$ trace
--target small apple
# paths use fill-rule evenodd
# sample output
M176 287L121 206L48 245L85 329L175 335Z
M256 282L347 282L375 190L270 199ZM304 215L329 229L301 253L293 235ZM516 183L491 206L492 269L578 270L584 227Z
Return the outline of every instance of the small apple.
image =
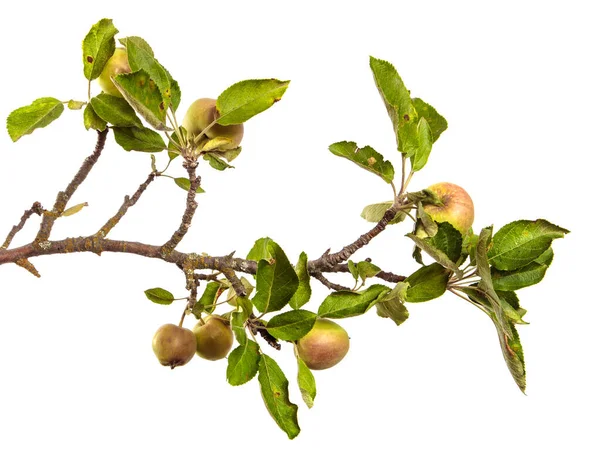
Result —
M209 98L202 98L193 102L188 109L183 120L182 125L186 130L189 138L192 139L204 131L213 121L219 117L218 111L216 108L216 100ZM241 143L243 136L243 124L224 126L216 124L206 130L205 135L211 139L218 137L223 137L231 139L231 143L219 147L217 150L224 151L237 148Z
M119 74L130 73L131 69L128 62L127 53L126 48L116 48L114 53L107 62L103 70L98 78L98 82L102 90L106 93L114 96L121 97L121 94L112 81L111 78Z
M426 188L438 197L442 205L430 204L424 204L424 211L429 214L433 220L439 223L448 222L464 236L468 232L472 225L474 220L474 206L471 198L467 192L459 186L448 182L441 182Z
M233 333L230 327L224 320L217 316L210 316L204 319L204 325L201 320L197 323L193 330L195 337L195 351L197 355L205 359L214 361L225 358L231 349L233 344Z
M191 330L172 324L165 324L158 329L154 336L152 343L152 347L155 354L161 364L173 368L184 365L192 359L196 350L196 339L194 334Z
M349 349L349 337L346 331L339 325L331 320L318 318L310 332L296 342L296 347L298 355L306 364L311 369L320 370L332 367L341 361L345 356Z

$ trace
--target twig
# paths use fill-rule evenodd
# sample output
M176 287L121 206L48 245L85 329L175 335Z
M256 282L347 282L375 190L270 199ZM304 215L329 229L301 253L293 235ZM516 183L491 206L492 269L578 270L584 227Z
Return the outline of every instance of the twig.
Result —
M3 244L0 249L8 249L12 241L18 232L22 229L29 218L35 213L38 215L43 215L43 209L42 205L38 202L34 202L31 208L25 211L21 218L19 223L12 228Z
M145 182L141 184L132 197L126 196L122 205L116 214L107 221L104 226L100 228L96 235L102 237L106 237L110 231L114 228L121 219L127 212L129 208L136 204L136 203L149 185L156 177L156 173L150 173Z
M98 136L95 148L92 154L86 158L76 175L64 191L59 192L52 210L44 212L42 221L34 242L39 248L44 248L44 243L48 241L51 231L55 221L64 211L68 202L77 189L85 179L99 158L105 145L108 130L106 128L104 131L98 132Z
M186 208L184 212L180 226L173 234L169 241L164 244L161 249L161 255L166 258L174 251L176 247L181 241L191 226L192 219L199 204L195 201L196 191L200 185L201 180L200 176L196 176L196 168L198 165L198 161L191 159L186 159L183 166L187 169L190 182L190 187L187 194L186 203Z
M376 277L392 283L397 283L402 282L406 280L405 276L395 274L391 272L381 271L374 277ZM324 272L338 272L349 273L349 268L347 263L342 264L337 264L328 269L321 271ZM368 261L370 262L370 258Z
M269 345L277 350L281 350L281 345L277 339L271 335L254 314L251 314L248 320L248 327L253 335L260 334L261 336Z
M334 283L330 281L320 272L315 271L310 273L310 275L317 279L319 281L328 288L337 291L348 291L352 290L348 287Z

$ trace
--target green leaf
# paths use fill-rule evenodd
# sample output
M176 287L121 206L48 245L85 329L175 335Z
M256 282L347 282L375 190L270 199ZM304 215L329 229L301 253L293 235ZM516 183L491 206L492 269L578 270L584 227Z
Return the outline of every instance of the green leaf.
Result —
M202 312L211 313L214 311L214 305L219 295L221 294L224 287L221 283L217 282L208 282L204 291L200 298L197 302L192 312L197 318L201 317Z
M359 276L358 271L357 265L352 260L348 260L348 267L351 274L355 281L357 281Z
M148 128L124 127L126 128L116 127L113 130L116 142L126 151L134 151L158 153L168 148L160 135L154 131Z
M317 314L304 310L293 310L275 316L268 322L267 327L268 332L277 339L288 341L295 341L301 338L311 330L317 318Z
M241 152L242 148L241 146L237 147L237 148L229 150L210 152L208 154L217 156L222 159L223 159L228 162L231 162L236 159Z
M260 352L258 344L252 340L246 339L245 343L234 349L228 356L228 364L226 374L228 383L236 387L249 381L255 376L259 369Z
M297 414L298 406L290 402L288 389L289 383L287 379L275 360L264 354L260 355L258 380L260 385L263 400L270 414L280 428L287 434L290 439L294 438L300 433L300 429L297 418Z
M552 248L549 248L540 256L532 262L525 266L515 270L509 271L503 271L491 268L493 285L495 290L512 291L516 290L539 283L543 279L548 268L552 260L553 254Z
M361 217L370 222L376 223L380 221L383 217L386 211L393 205L392 201L385 202L369 205L365 207L361 213ZM403 212L398 212L394 218L388 223L390 225L399 223L406 218L406 214Z
M14 143L24 136L30 134L36 129L45 127L58 118L64 112L64 106L62 102L57 99L48 97L36 99L32 104L17 109L10 113L7 119L7 129L10 137Z
M203 155L203 159L209 162L209 165L213 168L217 170L222 171L228 168L234 168L221 158L219 152L210 152Z
M411 125L417 118L417 112L413 105L410 95L398 73L392 64L386 61L370 57L370 66L373 73L376 85L383 100L393 125L394 131L396 136L398 152L406 152L403 147L404 142L403 129L406 125Z
M316 382L314 376L303 360L301 358L297 357L298 370L297 381L303 400L309 409L313 407L317 392L316 391Z
M164 99L156 85L145 70L139 70L133 73L116 75L113 79L115 86L121 93L123 97L136 112L149 124L158 131L171 131L166 122L166 112L168 108L165 104Z
M107 62L113 54L115 50L115 42L114 37L118 32L111 19L102 19L92 27L82 42L83 54L84 76L90 81L99 77Z
M98 116L94 110L91 104L88 104L85 108L83 113L84 121L84 125L86 130L93 129L97 131L104 131L107 126L107 122Z
M497 295L500 299L503 310L510 322L517 324L529 324L522 320L523 316L528 312L526 310L520 307L520 303L518 298L514 291L502 291L496 290Z
M232 143L232 139L225 137L214 137L216 138L210 139L206 142L202 148L202 152L219 151L220 148L224 146Z
M379 176L388 183L392 182L395 176L393 165L388 161L384 160L382 155L369 146L358 148L355 142L342 141L333 144L329 146L329 150L335 155L348 159L365 169Z
M170 138L168 144L168 151L169 159L172 160L180 155L180 151L171 140L171 139L180 145L179 138L177 133L178 132L174 131L170 134ZM184 127L179 127L179 129L182 133L184 139L188 138L187 137L187 132Z
M160 288L153 288L144 291L147 298L151 301L157 304L166 305L170 305L174 300L174 295L170 292L164 289Z
M432 149L433 141L433 136L430 128L425 118L421 117L416 128L416 137L417 145L412 150L406 147L406 152L410 153L412 168L412 170L416 172L425 167Z
M453 226L446 222L437 225L437 233L432 237L421 238L412 233L406 235L414 241L417 246L446 268L451 270L458 276L463 275L456 263L461 254L463 241L462 236Z
M367 278L375 277L381 270L379 267L367 261L360 261L357 265L357 270L360 277L364 285Z
M482 290L487 298L495 315L495 321L506 334L508 337L512 337L511 330L502 308L500 300L494 289L492 280L490 267L488 261L488 249L492 236L492 228L488 227L481 230L476 250L476 256L477 272L481 279L477 287Z
M438 263L433 263L422 267L405 279L410 285L406 292L406 301L415 303L428 301L440 297L444 293L451 274L451 272Z
M424 209L423 204L420 200L417 204L417 217L420 221L417 225L422 228L426 234L430 237L437 235L438 231L438 225ZM417 228L416 232L419 233L419 228Z
M507 335L503 330L501 325L499 325L493 314L492 319L497 329L499 340L503 355L508 368L514 380L521 391L525 394L526 384L526 374L523 348L517 331L515 327L512 323L509 323L511 336Z
M380 301L376 303L377 314L384 318L389 318L396 323L397 326L401 324L408 319L409 313L407 309L402 302L398 296L396 298L384 301Z
M73 215L81 211L83 208L88 206L88 202L84 202L71 207L66 209L61 215L61 217L65 217Z
M290 81L281 81L274 79L264 79L260 80L247 80L239 82L231 86L226 90L217 98L216 107L220 115L216 122L221 125L225 126L243 123L252 117L268 109L276 102L280 100L287 89Z
M432 142L435 143L441 134L448 128L448 124L445 118L438 113L434 107L419 98L413 98L412 102L419 116L425 118L431 130L432 136Z
M174 180L175 184L187 192L187 191L191 190L190 189L191 184L189 179L184 177L180 177L178 178L174 178ZM196 193L204 193L205 191L200 186L196 189Z
M504 226L494 235L491 248L488 254L489 261L497 270L516 270L530 263L545 252L551 245L553 239L564 237L569 231L542 219L533 221L521 220L512 222Z
M254 305L260 313L277 311L283 308L290 300L295 293L299 285L299 281L294 269L282 249L273 241L269 239L267 247L270 256L269 260L262 259L258 263L256 278L256 293L252 300Z
M245 328L245 324L248 318L248 317L244 311L235 311L231 313L231 327L233 332L236 339L241 346L245 345L248 339Z
M451 270L455 273L460 276L461 272L455 262L449 259L445 252L444 252L433 245L429 238L421 238L414 234L410 233L406 235L406 236L413 240L418 248L426 252L430 256L438 263L447 269Z
M290 300L289 304L292 309L299 309L310 300L311 295L310 278L307 266L307 254L303 251L299 257L295 270L299 280L299 284L295 293Z
M237 301L236 301L238 297L236 292L234 288L230 287L228 291L227 298L227 302L234 306L238 305ZM246 296L250 296L255 288L246 278L242 276L240 280L246 292Z
M273 258L272 251L270 245L273 241L270 237L265 237L257 240L250 251L247 256L247 260L255 261L257 262L262 259L269 260Z
M361 292L341 291L334 292L327 296L320 306L318 312L318 316L324 318L342 318L351 317L363 314L374 305L380 296L391 291L387 286L376 284Z
M127 49L128 62L133 73L143 70L158 89L161 97L162 108L165 112L171 103L172 93L172 78L166 70L154 57L154 52L146 41L140 37L134 36L124 38L119 40ZM164 123L164 119L160 120Z
M96 114L105 121L117 127L135 127L142 128L143 126L132 107L128 104L126 100L120 97L113 96L108 94L103 93L91 99L91 104Z
M86 102L82 101L77 101L70 99L67 103L67 107L71 110L79 110L83 108L86 104Z

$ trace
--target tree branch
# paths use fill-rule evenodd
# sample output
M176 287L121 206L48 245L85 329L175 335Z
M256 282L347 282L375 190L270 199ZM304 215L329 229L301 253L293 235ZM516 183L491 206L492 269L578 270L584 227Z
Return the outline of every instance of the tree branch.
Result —
M314 271L310 273L310 275L315 278L328 288L337 291L349 291L352 290L348 287L334 283L330 281L324 276L322 272Z
M34 241L38 248L43 248L45 244L48 240L55 221L64 211L68 202L77 189L85 179L99 158L105 145L108 129L103 130L105 131L99 132L95 148L92 154L86 158L76 175L64 191L59 191L54 205L52 211L44 211L40 228Z
M29 218L35 213L38 215L43 215L43 209L42 205L38 202L34 202L31 208L25 211L21 218L19 223L12 228L3 244L0 249L8 249L12 241L18 232L22 229Z

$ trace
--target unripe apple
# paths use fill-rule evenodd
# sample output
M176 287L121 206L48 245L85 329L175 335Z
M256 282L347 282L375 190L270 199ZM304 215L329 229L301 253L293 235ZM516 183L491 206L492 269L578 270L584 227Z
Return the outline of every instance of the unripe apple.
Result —
M435 194L442 203L442 205L428 204L424 204L424 210L431 216L433 220L439 223L448 222L463 235L467 233L473 224L474 218L474 206L471 198L467 192L460 186L447 182L441 182L431 186L427 189Z
M203 132L213 121L219 117L216 107L216 100L209 98L202 98L193 102L188 109L183 120L182 125L186 130L189 138L193 138ZM231 139L231 143L222 146L217 149L223 151L237 148L241 143L243 136L243 124L235 125L223 126L215 124L206 131L205 135L211 139L218 137L223 137Z
M184 365L192 359L196 350L196 339L194 334L191 330L172 324L165 324L158 329L154 336L152 343L152 347L155 354L161 364L173 368Z
M112 81L111 78L119 74L130 73L131 69L128 62L127 53L126 49L122 48L116 48L114 53L107 62L103 70L98 78L98 82L102 90L106 93L114 96L121 97L121 94Z
M338 324L328 319L317 319L313 327L310 332L296 342L296 346L298 355L306 364L311 369L319 370L329 368L340 362L345 356L349 349L349 337L346 331Z
M225 321L218 317L214 316L210 316L206 319L204 324L200 320L196 325L193 330L196 346L195 352L201 357L208 360L218 360L226 357L231 349L233 344L233 333L230 327Z

